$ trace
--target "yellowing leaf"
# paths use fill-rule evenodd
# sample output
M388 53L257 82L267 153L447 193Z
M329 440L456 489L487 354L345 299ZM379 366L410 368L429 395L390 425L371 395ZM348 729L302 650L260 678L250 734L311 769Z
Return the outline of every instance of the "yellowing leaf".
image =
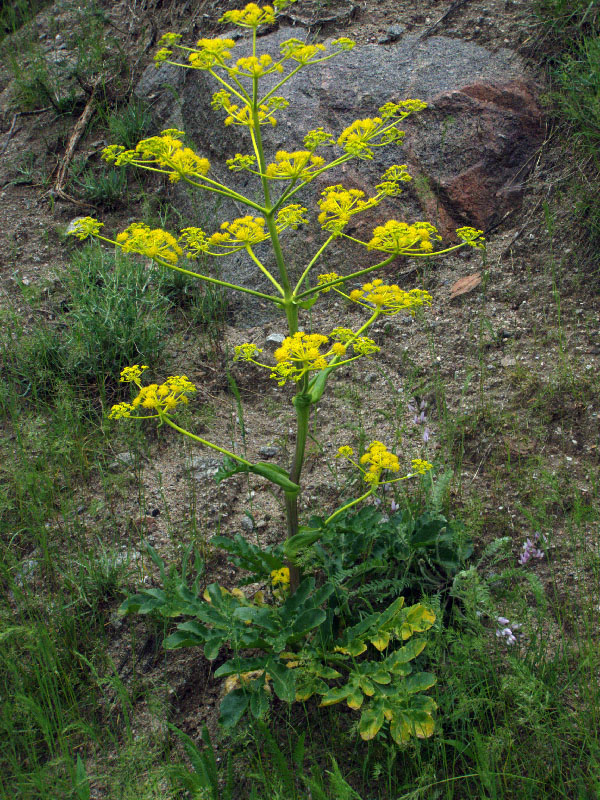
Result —
M367 650L367 645L359 640L354 640L345 647L339 646L334 647L334 652L338 652L355 657L361 654Z
M342 701L347 698L352 691L352 688L347 685L343 687L332 688L324 695L319 705L322 707L332 705Z
M390 639L389 633L383 632L379 632L374 638L370 639L371 642L377 650L382 651L388 646Z
M436 618L434 612L420 604L415 604L407 612L405 622L411 625L414 632L423 632L429 630L434 623Z
M363 694L359 691L354 691L347 699L347 705L351 708L355 710L359 709L362 705L364 699Z
M381 708L374 709L372 708L368 708L362 713L359 725L359 732L362 739L366 741L374 738L383 724L384 720L384 714Z

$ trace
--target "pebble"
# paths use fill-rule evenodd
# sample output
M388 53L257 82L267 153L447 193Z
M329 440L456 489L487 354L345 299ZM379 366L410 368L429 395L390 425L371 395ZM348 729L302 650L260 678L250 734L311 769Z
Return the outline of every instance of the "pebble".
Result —
M274 458L282 453L282 448L279 446L273 445L275 446L264 446L258 449L258 453L261 457L266 458Z
M274 351L282 345L285 338L284 334L270 334L265 340L265 348L269 350Z

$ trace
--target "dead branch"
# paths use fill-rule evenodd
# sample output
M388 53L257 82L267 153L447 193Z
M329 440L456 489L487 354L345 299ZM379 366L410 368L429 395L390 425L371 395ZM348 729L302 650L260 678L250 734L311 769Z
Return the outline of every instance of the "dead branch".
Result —
M433 34L442 24L445 20L457 10L470 0L455 0L447 11L431 26L420 35L419 39L423 39Z

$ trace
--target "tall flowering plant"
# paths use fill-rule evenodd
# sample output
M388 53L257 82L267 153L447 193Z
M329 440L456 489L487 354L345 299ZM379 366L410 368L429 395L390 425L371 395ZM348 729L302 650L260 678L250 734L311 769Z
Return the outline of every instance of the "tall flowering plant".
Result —
M355 159L372 159L376 148L401 144L404 135L399 126L409 116L427 106L416 99L385 103L372 118L357 120L336 136L320 127L305 133L302 149L276 152L270 161L263 145L262 128L274 125L289 102L279 92L300 70L313 68L352 49L354 42L342 36L329 45L307 44L295 38L282 42L278 58L257 52L257 31L261 25L273 25L279 12L296 0L274 0L273 6L250 3L242 10L224 12L220 21L248 30L253 54L235 59L233 38L200 39L193 48L182 44L180 34L164 34L155 61L209 73L219 84L211 106L224 116L224 124L248 130L253 149L226 160L229 170L254 175L262 198L256 201L213 177L209 161L184 144L184 132L173 128L139 142L133 150L114 145L103 150L106 161L148 170L231 200L249 209L247 215L223 222L215 233L188 226L177 235L136 222L112 238L102 232L103 224L90 216L79 220L72 233L82 240L90 236L128 252L144 255L165 268L273 303L286 318L288 333L270 364L255 343L236 346L234 358L265 370L281 386L292 384L296 424L295 450L288 470L269 463L254 463L181 427L172 419L179 405L188 403L196 389L186 376L171 376L162 384L143 385L144 364L123 369L121 380L135 387L134 399L113 406L111 418L153 419L226 456L221 478L242 471L254 473L283 489L288 533L282 557L236 548L243 566L270 572L273 600L278 606L276 625L261 598L256 602L213 586L203 601L182 594L178 610L204 620L195 630L181 626L169 646L204 643L208 658L226 641L238 648L262 647L268 652L267 661L234 659L223 673L233 682L223 717L237 720L241 706L261 715L270 681L282 699L306 698L315 693L324 694L323 705L345 699L356 709L365 697L377 697L360 721L362 738L372 738L387 719L395 739L403 742L410 734L427 735L433 730L430 699L414 693L432 683L413 675L414 690L395 706L387 687L393 675L409 675L408 661L420 653L420 644L396 651L378 671L353 672L347 685L330 690L324 680L341 678L340 664L365 652L368 642L383 651L394 637L403 640L432 626L435 616L419 604L406 610L398 600L388 611L336 645L338 655L327 660L309 640L327 619L328 583L315 591L314 578L302 578L297 556L320 536L318 531L299 528L298 504L310 415L335 370L378 353L379 347L366 333L380 317L411 314L432 304L430 293L417 289L408 290L366 276L392 263L399 255L429 259L465 246L484 247L482 232L466 226L456 231L458 243L442 249L436 227L422 220L410 224L392 219L375 228L366 242L346 232L351 219L380 205L387 197L398 197L410 177L405 164L389 166L371 196L337 183L324 188L317 203L324 240L307 260L297 282L291 279L285 256L285 232L306 224L308 210L297 201L302 190L321 175ZM398 457L376 440L357 462L349 445L341 447L337 456L349 459L361 473L367 489L360 497L334 512L325 523L375 492L380 485L410 478L432 469L427 461L416 459L404 475ZM365 310L365 322L355 330L339 326L328 332L308 333L300 326L301 313L331 290ZM268 293L191 270L187 262L206 256L222 257L243 251L269 283ZM374 264L343 275L321 268L328 246L341 237L374 253ZM138 595L127 605L128 610L165 609L157 600ZM258 255L257 244L270 242L276 269L270 269ZM359 288L345 288L363 277L367 281ZM296 657L300 640L304 649L301 658Z

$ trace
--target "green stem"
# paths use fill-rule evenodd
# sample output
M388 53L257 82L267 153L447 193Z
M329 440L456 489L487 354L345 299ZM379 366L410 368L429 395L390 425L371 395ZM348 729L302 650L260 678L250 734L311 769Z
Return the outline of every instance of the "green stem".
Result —
M314 294L322 292L325 289L333 287L348 280L352 279L389 265L398 255L394 254L383 261L376 264L330 282L316 286L301 293L294 297L297 302Z
M236 454L210 442L182 428L175 423L166 415L161 415L161 422L164 422L177 431L190 438L239 462L248 467L253 467L253 464L245 459Z
M327 525L340 514L344 511L350 508L366 499L374 493L378 485L373 485L368 492L352 501L348 503L339 509L334 512L331 516L326 519L324 524Z

